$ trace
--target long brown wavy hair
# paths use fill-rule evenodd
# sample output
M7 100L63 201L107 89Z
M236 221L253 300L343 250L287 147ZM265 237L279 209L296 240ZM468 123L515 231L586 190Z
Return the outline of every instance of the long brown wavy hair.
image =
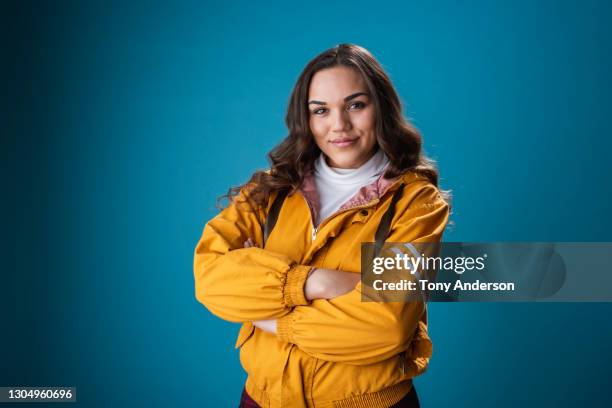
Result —
M300 75L292 91L288 105L285 120L289 133L285 139L267 154L271 165L268 171L257 170L246 184L231 188L225 196L231 200L246 186L248 199L252 205L265 207L271 193L277 191L294 192L300 187L304 179L313 169L315 160L321 152L314 139L309 126L308 94L311 81L316 72L338 66L345 66L357 70L366 82L374 106L377 143L391 161L383 177L393 178L409 170L415 171L427 177L434 185L438 186L438 171L433 161L427 158L422 151L422 138L419 132L402 114L402 107L399 97L390 80L380 64L368 50L360 46L351 44L340 44L321 53L309 62Z

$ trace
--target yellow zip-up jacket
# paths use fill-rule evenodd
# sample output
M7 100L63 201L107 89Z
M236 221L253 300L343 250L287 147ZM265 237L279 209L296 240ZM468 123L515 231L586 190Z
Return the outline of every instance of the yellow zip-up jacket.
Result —
M449 214L449 206L442 198L437 188L424 177L410 171L393 180L381 179L361 191L315 229L312 222L318 211L317 195L312 176L306 179L301 190L287 197L279 214L276 224L263 248L262 226L274 196L269 201L268 208L252 210L244 203L232 203L207 223L195 251L194 269L196 298L215 315L228 321L243 323L236 344L240 349L240 361L248 376L245 390L261 407L354 407L383 408L395 404L411 390L413 377L422 373L428 364L432 348L428 335L425 304L418 302L361 302L361 282L350 292L330 300L319 299L309 302L304 296L304 284L311 267L325 268L360 273L361 263L360 252L361 242L374 242L375 231L401 181L405 186L393 217L387 242L440 242ZM251 321L277 318L277 335L253 327ZM259 247L243 248L244 244L250 237Z

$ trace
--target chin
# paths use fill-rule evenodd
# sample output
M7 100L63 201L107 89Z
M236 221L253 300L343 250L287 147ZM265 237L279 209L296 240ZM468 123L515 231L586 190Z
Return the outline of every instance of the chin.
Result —
M335 160L332 158L333 163L336 164L332 167L347 168L355 168L359 167L359 160L357 159L343 159L345 160L337 159Z

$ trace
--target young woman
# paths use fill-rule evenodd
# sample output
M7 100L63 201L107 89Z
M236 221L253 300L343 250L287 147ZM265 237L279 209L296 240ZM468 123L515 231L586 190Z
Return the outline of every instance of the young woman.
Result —
M307 64L294 87L286 115L289 134L269 155L271 170L256 172L245 185L230 190L230 205L206 224L194 256L196 298L216 316L229 321L243 323L236 343L243 368L248 374L240 405L247 407L417 407L419 402L411 380L427 368L432 348L427 332L426 306L421 302L361 302L360 254L361 242L374 242L384 223L384 238L389 242L439 242L448 219L449 207L437 186L438 172L422 152L420 134L403 116L399 97L382 67L365 48L344 43L320 54Z

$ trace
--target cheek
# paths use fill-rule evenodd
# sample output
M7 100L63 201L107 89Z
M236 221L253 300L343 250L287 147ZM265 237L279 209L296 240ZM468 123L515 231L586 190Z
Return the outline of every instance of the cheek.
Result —
M312 133L317 139L326 137L327 131L327 127L324 121L319 119L311 119L309 123L310 124L310 128Z
M368 109L368 110L360 112L360 114L353 118L354 125L363 131L369 133L375 131L375 117L373 109Z

